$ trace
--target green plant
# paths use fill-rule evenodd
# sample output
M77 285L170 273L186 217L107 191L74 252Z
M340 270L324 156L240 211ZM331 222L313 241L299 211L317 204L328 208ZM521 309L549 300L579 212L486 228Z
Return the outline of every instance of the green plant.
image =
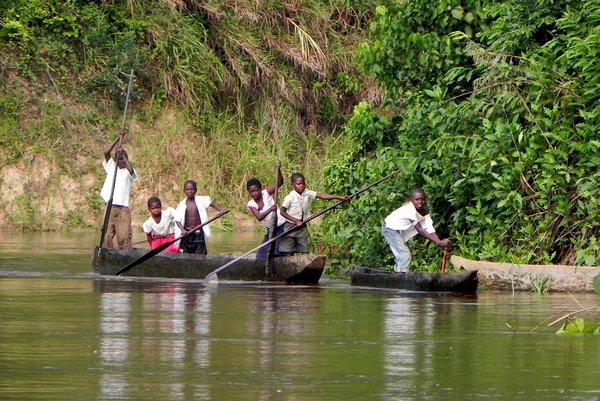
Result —
M548 292L551 282L551 277L547 275L543 275L531 275L531 290L538 294L545 294Z
M85 194L86 203L89 209L93 212L98 212L102 210L104 210L104 202L98 193L90 193L92 192Z
M83 218L81 214L75 211L70 211L69 213L68 211L66 218L66 222L67 228L72 228L81 226L83 223Z
M593 1L574 3L565 0L549 2L491 1L447 1L434 4L420 0L379 7L370 28L370 41L360 46L358 57L361 65L385 90L383 108L359 105L344 130L354 141L352 151L341 155L329 165L327 172L333 191L344 191L355 184L396 168L403 170L393 182L381 188L385 195L374 194L367 200L355 202L353 208L325 220L325 230L333 242L330 251L346 255L347 260L361 264L382 265L390 262L388 255L382 252L382 239L371 231L385 215L404 199L412 186L424 187L439 234L456 237L455 245L465 256L523 263L564 263L593 264L600 259L599 246L600 224L595 217L600 211L599 188L591 183L599 179L600 149L597 76L600 72L600 63L595 55L600 46L600 40L596 32L600 14L600 5ZM424 253L414 263L427 266L420 258L432 258L432 254Z
M26 231L36 230L35 222L36 210L33 205L32 200L31 194L27 193L19 195L15 198L16 210L11 217L15 222L20 229Z
M580 317L575 316L565 319L564 323L561 327L557 332L557 334L591 334L600 335L600 327L596 329L591 324Z

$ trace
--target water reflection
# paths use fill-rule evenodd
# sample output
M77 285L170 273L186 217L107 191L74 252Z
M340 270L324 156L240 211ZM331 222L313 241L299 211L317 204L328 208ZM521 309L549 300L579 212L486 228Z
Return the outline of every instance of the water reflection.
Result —
M594 336L556 336L552 329L541 327L533 334L529 330L556 312L578 306L569 295L501 294L482 293L475 299L416 295L392 291L371 291L346 287L304 287L220 284L216 289L191 281L88 278L40 278L4 277L0 279L0 367L0 399L45 400L79 399L90 400L126 399L215 400L373 401L470 399L543 400L596 400L600 394L598 385L600 344ZM577 296L579 303L592 306L596 297Z
M128 358L129 342L128 332L129 334L130 294L126 293L104 293L100 300L100 343L99 352L102 366L107 368L110 373L103 373L100 377L100 395L102 399L121 399L125 396L127 389L127 384L121 375L112 373L112 370L118 370Z
M581 308L569 294L481 293L474 299L359 289L344 284L307 287L220 284L214 289L192 281L99 278L90 274L90 251L98 236L33 235L20 238L3 236L0 245L0 400L109 400L120 399L219 400L370 401L474 399L531 400L599 400L600 343L595 336L556 336L556 328L538 324L551 317ZM240 244L223 238L222 249L249 249L257 243ZM576 295L577 302L591 307L596 299L595 295Z
M293 369L311 369L318 350L311 351L302 338L318 337L317 326L304 316L318 316L321 312L320 289L313 287L288 287L266 286L258 289L241 286L210 288L191 283L108 280L95 280L95 288L100 294L100 359L103 373L99 382L101 399L137 398L144 394L163 394L174 400L188 399L191 395L205 397L215 391L213 380L229 383L226 390L218 386L220 395L224 390L236 398L248 381L262 383L254 389L257 399L298 399L294 397L283 397L267 383L271 380L282 381L282 386L289 385L287 375L294 376L293 372L280 372L282 360L291 361ZM161 379L148 386L142 372L132 375L129 366L140 364L140 358L143 367ZM231 302L241 296L247 298L247 302Z

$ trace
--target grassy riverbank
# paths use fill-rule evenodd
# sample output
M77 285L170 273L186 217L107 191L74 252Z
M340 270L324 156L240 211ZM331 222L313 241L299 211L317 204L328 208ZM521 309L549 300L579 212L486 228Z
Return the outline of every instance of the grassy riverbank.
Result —
M211 129L198 129L191 124L184 111L176 107L162 107L158 110L152 102L138 102L131 104L130 133L126 136L125 146L140 176L134 187L132 198L134 221L139 222L146 218L145 200L154 194L162 198L165 205L175 206L182 196L182 184L187 179L196 179L201 193L208 194L218 203L234 212L226 221L228 226L254 226L243 214L246 199L245 180L256 175L267 185L274 179L274 162L281 159L286 176L295 171L304 171L312 188L322 188L322 171L326 162L346 146L340 136L299 133L293 121L282 121L277 129L246 124L237 116L216 115L210 118ZM2 180L1 198L8 207L2 221L5 226L37 230L90 227L99 224L104 207L98 193L104 179L101 163L104 147L114 138L120 116L119 110L113 107L100 108L96 105L72 102L54 93L46 93L37 98L24 83L20 91L12 91L14 97L21 105L14 121L4 120L1 135L8 142L3 148L5 162L0 169ZM7 81L20 82L15 76Z
M369 1L348 2L340 6L314 0L299 8L296 3L282 2L265 6L246 1L213 5L197 1L95 2L72 0L64 1L18 1L0 6L0 201L8 207L0 219L1 225L26 230L45 230L98 227L104 209L98 193L104 178L101 162L103 149L114 137L121 123L127 78L123 72L134 71L127 135L125 146L141 177L133 191L134 221L139 222L146 217L145 200L152 195L161 196L165 205L175 205L182 195L181 186L186 179L196 179L201 193L212 195L215 201L233 211L225 225L249 225L243 212L246 199L245 180L256 175L267 185L273 180L275 160L281 160L285 175L302 170L312 188L324 191L322 173L326 163L348 147L339 130L356 101L369 93L376 97L375 89L358 89L361 79L352 62L356 43L360 42L372 8Z

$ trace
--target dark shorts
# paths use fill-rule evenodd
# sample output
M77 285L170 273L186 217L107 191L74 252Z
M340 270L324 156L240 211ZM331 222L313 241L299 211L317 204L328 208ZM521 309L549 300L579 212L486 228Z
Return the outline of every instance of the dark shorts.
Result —
M184 253L189 253L206 255L207 251L204 233L202 229L197 231L186 236L181 239L181 248Z
M271 245L268 245L261 248L257 251L256 258L259 259L267 259L268 252ZM275 241L275 251L274 255L275 257L288 255L287 253L281 252L279 249L281 238ZM275 236L281 235L284 231L284 223L283 225L278 226L275 232ZM262 240L261 244L267 242L270 236L269 229L267 229L267 232Z
M306 225L293 231L284 236L281 241L279 249L281 252L292 253L306 253L309 251L308 240L308 231ZM284 230L288 230L296 226L292 223L286 222L284 225Z

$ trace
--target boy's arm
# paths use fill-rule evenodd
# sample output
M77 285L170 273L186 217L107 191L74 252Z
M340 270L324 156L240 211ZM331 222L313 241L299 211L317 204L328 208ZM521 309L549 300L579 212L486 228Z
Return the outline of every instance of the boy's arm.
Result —
M180 230L182 234L188 233L187 232L187 230L185 229L180 221L176 221L176 223Z
M349 199L350 199L350 197L346 195L342 196L333 195L322 193L317 193L316 198L324 200L334 200L345 201Z
M280 207L280 212L282 216L283 217L287 220L293 222L297 225L302 225L303 223L303 221L295 218L288 214L287 212L287 208L283 206Z
M277 206L276 205L272 205L269 209L262 212L258 212L257 208L251 207L248 208L258 221L262 221L263 220L273 211L277 210Z
M119 141L123 138L126 133L125 129L120 129L118 135L114 141L105 148L104 153L105 161L106 161L110 160L112 151Z
M211 202L211 204L209 206L216 210L220 213L224 212L223 211L222 208L215 203L213 202Z
M444 248L450 246L451 244L450 240L448 239L441 240L437 235L435 232L431 233L429 233L424 229L423 228L420 223L418 223L414 226L418 234Z
M277 188L279 188L283 185L284 181L280 168L281 168L281 162L277 161L279 162L276 162L277 172L277 177L276 182ZM271 186L264 187L270 195L273 195L275 191L275 187Z
M133 167L131 163L128 158L127 153L126 154L122 148L119 152L122 156L124 161L125 161L126 167L130 174L131 175L135 177L135 172Z
M152 237L151 233L146 233L146 234L148 241L150 248L152 244Z

